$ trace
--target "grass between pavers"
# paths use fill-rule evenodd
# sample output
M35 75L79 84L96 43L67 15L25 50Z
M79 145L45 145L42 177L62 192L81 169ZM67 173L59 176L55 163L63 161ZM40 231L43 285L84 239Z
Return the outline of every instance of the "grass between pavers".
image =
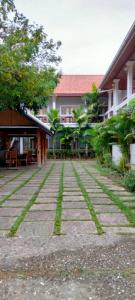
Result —
M13 225L12 225L8 234L7 237L11 237L15 236L16 233L19 227L24 220L25 217L29 211L31 207L35 202L37 197L40 192L40 191L43 187L45 183L52 171L54 167L55 163L53 163L44 177L37 190L33 195L32 197L24 208L21 213L18 217Z
M97 184L101 187L103 192L107 194L111 200L116 204L114 205L117 205L121 211L126 217L132 227L135 227L135 215L128 206L126 206L123 202L118 196L114 195L114 193L104 184L99 180L84 166L83 167L87 174L89 174L89 176L93 178Z
M97 214L96 213L90 197L88 192L86 190L82 181L81 180L81 179L73 163L72 164L73 169L74 173L74 174L76 178L78 185L79 186L84 198L88 208L93 222L94 222L97 229L98 234L100 235L104 233L104 231L100 222L97 217Z
M26 172L26 170L24 170L20 172L16 175L10 179L0 186L0 190L2 188L9 183L13 181ZM3 177L4 177L4 176L3 175ZM0 176L0 178L1 178L1 177Z
M102 175L109 176L109 178L113 179L115 183L117 183L121 184L121 177L122 177L118 171L116 170L111 169L111 168L103 166L98 163L96 163L94 167L97 171L101 173Z
M57 198L56 212L55 215L54 227L53 234L56 235L61 235L61 224L62 208L63 195L64 189L64 162L62 165L60 178L59 185L59 190Z
M33 172L31 176L27 179L22 182L19 186L16 186L18 187L14 189L10 194L5 196L0 202L0 206L2 206L3 203L7 200L18 191L22 188L36 175L41 169L42 168L38 168L35 172Z

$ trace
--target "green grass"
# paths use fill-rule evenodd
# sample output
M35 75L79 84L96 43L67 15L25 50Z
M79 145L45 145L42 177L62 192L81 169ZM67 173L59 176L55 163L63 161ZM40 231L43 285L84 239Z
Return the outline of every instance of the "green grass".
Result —
M42 168L38 168L38 170L37 170L33 173L32 174L29 178L24 181L16 188L8 195L7 195L0 201L0 205L1 207L3 203L7 200L18 191L22 188L36 175L41 169Z
M61 223L62 207L63 196L64 186L64 164L63 162L62 166L59 185L59 190L57 199L57 203L55 216L54 229L53 234L56 235L61 235Z
M123 202L118 196L114 195L114 194L106 185L101 182L92 174L91 173L84 165L83 167L87 173L88 175L89 173L90 177L94 179L97 184L101 187L103 192L108 195L111 200L116 204L114 205L117 205L123 214L124 214L131 225L133 227L135 227L135 215L128 206L126 206Z
M45 183L52 171L54 167L54 163L53 163L48 171L44 177L37 190L33 195L29 202L27 204L24 208L21 213L18 217L15 222L10 229L8 234L7 235L8 237L12 237L15 236L16 233L19 227L23 221L25 217L34 203L35 203L37 197L40 192L40 191L43 187Z
M74 173L74 174L76 178L78 185L79 186L86 203L90 213L92 220L95 224L97 229L98 234L100 235L104 233L104 231L101 224L98 219L93 205L90 197L84 186L83 182L82 182L80 177L73 163L72 164L73 169Z
M102 175L107 176L116 184L118 183L119 185L123 186L122 179L123 178L122 173L121 175L119 171L118 173L118 171L108 167L102 166L102 165L98 163L95 165L95 169L101 173Z

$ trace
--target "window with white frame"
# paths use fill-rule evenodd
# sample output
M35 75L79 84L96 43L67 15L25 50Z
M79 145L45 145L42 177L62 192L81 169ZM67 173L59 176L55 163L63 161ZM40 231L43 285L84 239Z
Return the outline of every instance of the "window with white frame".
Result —
M63 105L60 107L61 115L69 115L70 116L71 115L72 117L72 113L74 109L78 107L78 105Z

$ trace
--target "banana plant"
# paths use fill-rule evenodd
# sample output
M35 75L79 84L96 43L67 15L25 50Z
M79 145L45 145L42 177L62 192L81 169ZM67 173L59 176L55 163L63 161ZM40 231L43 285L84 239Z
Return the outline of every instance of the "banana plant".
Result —
M78 151L78 156L80 159L79 144L79 140L82 136L82 134L83 130L88 122L88 118L87 114L84 110L84 108L81 104L80 106L73 110L73 115L74 119L77 124L77 126L74 130L73 134L74 140L76 143L76 151Z
M62 132L62 131L64 127L61 123L60 125L60 121L59 112L57 109L50 109L47 113L48 119L49 124L50 122L50 130L51 130L53 134L52 139L53 154L53 158L56 158L55 151L55 147L56 137L58 133Z

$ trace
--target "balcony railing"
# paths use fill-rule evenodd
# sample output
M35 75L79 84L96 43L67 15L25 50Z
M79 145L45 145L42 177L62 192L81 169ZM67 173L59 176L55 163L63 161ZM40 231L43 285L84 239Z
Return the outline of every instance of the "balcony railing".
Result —
M63 123L69 123L67 124L71 123L75 123L74 117L71 115L61 115L60 117L60 121L63 125Z
M114 113L115 115L119 109L120 110L122 108L126 107L129 102L134 99L135 99L135 93L133 93L130 97L126 98L128 97L124 97L121 102L121 104L120 102L117 106L113 106L108 110L104 113L102 115L103 117L110 116L112 116L110 115Z
M126 106L131 100L135 99L135 93L133 93L130 97L125 99L125 97L122 102L113 109L116 111L117 111L122 108Z
M63 124L75 124L76 123L73 116L71 115L60 115L60 123ZM38 115L38 117L37 115L38 119L45 123L48 123L48 117L44 115Z

